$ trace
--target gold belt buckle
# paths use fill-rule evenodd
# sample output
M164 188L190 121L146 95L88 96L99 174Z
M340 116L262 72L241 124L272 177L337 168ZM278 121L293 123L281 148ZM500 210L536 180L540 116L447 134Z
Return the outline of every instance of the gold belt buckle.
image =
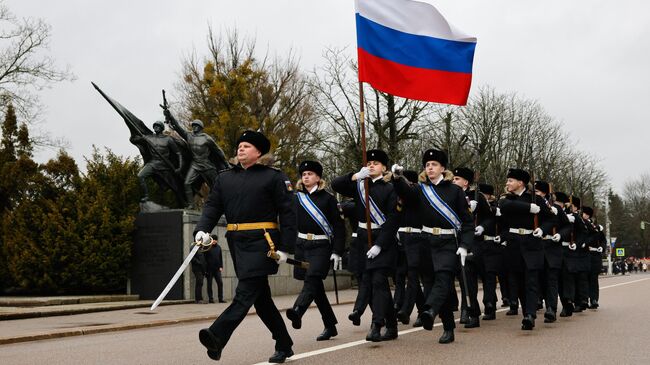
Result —
M236 231L240 230L239 229L239 224L233 224L234 228L233 230Z
M525 234L525 229L521 228L519 228L518 231L520 232L517 232L521 235L525 235L526 233Z
M441 229L438 227L434 227L432 230L432 234L436 235L440 235L441 233Z
M406 227L405 230L406 233L411 233L412 229L411 227Z
M314 234L310 233L308 233L307 236L307 240L313 240L313 238Z

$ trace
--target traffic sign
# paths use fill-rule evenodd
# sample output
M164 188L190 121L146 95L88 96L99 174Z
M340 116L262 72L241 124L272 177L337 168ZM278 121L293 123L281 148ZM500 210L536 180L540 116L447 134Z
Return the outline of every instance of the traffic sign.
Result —
M616 255L617 257L621 257L625 256L625 248L616 248Z

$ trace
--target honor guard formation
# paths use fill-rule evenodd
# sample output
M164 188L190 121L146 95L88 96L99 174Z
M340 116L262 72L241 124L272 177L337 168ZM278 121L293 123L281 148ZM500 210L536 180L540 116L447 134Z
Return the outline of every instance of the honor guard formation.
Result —
M293 263L295 279L304 281L304 285L292 308L285 312L292 328L299 329L311 303L315 302L323 322L323 330L315 339L323 342L337 335L337 319L327 298L323 282L332 266L335 270L340 268L346 240L345 217L351 223L353 233L346 267L358 280L358 293L349 320L360 327L362 314L370 308L372 318L366 340L374 342L397 340L399 322L408 325L416 310L413 326L432 331L436 319L442 322L443 331L437 342L444 344L454 342L454 313L460 309L460 323L467 328L479 328L481 320L496 320L497 307L508 307L507 316L521 315L521 330L532 331L541 311L545 323L555 322L574 313L598 308L598 279L605 242L603 227L594 223L592 208L582 205L579 197L553 190L551 182L532 179L528 171L512 167L504 178L504 185L496 187L475 181L475 172L466 166L449 171L446 152L433 149L423 152L420 171L406 170L398 164L390 166L388 154L378 149L366 151L367 164L358 171L334 178L330 189L347 199L341 203L328 191L321 164L316 161L303 161L299 167L300 179L295 186L285 174L265 163L271 144L262 133L247 130L238 139L237 164L215 175L211 191L194 234L197 242L212 242L210 234L223 214L228 222L226 238L239 281L233 301L209 327L199 331L199 339L211 359L218 361L232 334L252 306L275 340L275 351L268 362L281 363L294 354L292 341L285 323L271 296L268 276L277 273L279 264ZM482 306L478 296L479 279L483 286ZM395 290L391 292L389 277L393 278ZM497 299L497 281L499 285L501 304ZM287 256L295 252L294 260Z

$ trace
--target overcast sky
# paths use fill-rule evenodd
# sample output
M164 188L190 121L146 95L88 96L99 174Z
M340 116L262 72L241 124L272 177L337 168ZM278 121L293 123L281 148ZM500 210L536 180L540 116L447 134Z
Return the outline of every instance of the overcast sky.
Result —
M203 55L208 23L218 30L235 27L244 35L256 37L259 49L281 54L292 48L300 56L302 69L309 71L323 63L322 51L326 46L347 47L352 55L356 47L353 0L128 0L4 0L15 15L44 18L52 27L51 53L61 66L70 65L77 78L75 82L60 83L42 93L42 101L46 106L42 128L70 142L69 153L83 166L83 156L89 156L93 145L110 147L117 154L137 156L137 148L128 142L129 133L121 119L90 85L92 80L148 124L160 118L160 90L164 88L172 101L183 57L194 50ZM538 100L551 115L562 122L577 142L577 147L600 157L614 188L620 192L625 181L639 172L650 170L650 129L647 106L650 101L650 2L641 0L549 0L545 1L499 0L426 0L434 5L457 27L478 38L474 67L472 91L487 83L500 92L515 91L526 97ZM40 161L54 156L55 151L43 151L36 156Z

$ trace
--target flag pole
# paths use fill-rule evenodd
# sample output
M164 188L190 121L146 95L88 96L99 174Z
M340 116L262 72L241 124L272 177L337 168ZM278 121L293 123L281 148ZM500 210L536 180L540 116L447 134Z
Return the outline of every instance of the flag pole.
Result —
M363 166L367 166L367 156L365 119L365 107L363 86L363 82L359 81L360 115L361 140L362 148L362 162ZM371 234L372 234L370 214L369 205L370 207L369 196L369 187L368 180L367 178L363 181L365 193L363 197L365 201L365 209L366 225L368 248L370 249L372 246L372 239Z

